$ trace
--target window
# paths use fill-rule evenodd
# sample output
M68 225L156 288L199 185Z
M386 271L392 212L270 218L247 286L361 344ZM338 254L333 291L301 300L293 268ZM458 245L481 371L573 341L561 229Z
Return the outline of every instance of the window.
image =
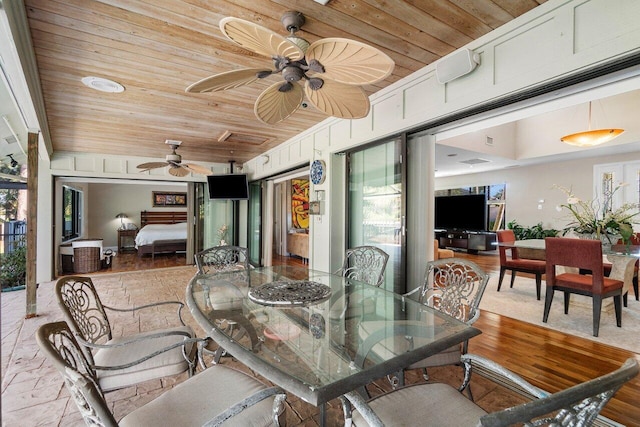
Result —
M83 192L68 186L63 186L62 221L62 241L67 241L71 239L79 237L81 232L83 195Z

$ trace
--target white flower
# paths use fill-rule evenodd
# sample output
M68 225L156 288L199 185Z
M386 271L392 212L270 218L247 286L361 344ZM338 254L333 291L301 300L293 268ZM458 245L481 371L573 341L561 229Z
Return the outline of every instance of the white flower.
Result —
M569 197L567 200L567 204L571 205L580 203L580 199L577 197Z

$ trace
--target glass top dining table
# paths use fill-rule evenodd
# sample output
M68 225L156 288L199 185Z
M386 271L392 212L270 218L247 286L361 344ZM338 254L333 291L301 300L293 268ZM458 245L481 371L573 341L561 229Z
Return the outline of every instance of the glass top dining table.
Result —
M400 371L411 364L479 334L479 330L409 298L338 275L290 266L276 266L211 274L196 274L187 285L186 300L191 313L207 335L243 364L282 388L309 403L318 406L385 376Z

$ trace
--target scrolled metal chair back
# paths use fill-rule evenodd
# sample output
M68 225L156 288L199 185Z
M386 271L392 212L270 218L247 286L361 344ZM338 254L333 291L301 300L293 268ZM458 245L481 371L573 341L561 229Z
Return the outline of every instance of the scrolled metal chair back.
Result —
M78 408L87 425L106 426L117 426L117 423L105 402L103 393L98 384L96 377L73 334L65 322L57 322L43 325L37 330L36 337L39 346L45 355L62 375L65 385Z
M374 286L380 286L384 279L384 274L389 256L387 253L376 247L372 246L361 246L346 250L343 265L339 271L342 276L367 283Z
M473 262L462 259L448 258L427 263L424 281L419 294L419 301L464 322L468 322L476 318L479 314L478 307L490 276Z
M73 276L67 276L58 280L56 284L56 294L59 305L62 310L67 322L74 331L84 340L91 343L98 343L104 340L111 340L112 336L111 327L105 309L100 300L92 281L89 277ZM89 348L83 346L83 351L88 360L93 364L93 357Z
M200 274L210 274L218 272L227 272L241 269L248 270L250 266L246 248L237 246L218 246L203 250L195 255L196 265Z

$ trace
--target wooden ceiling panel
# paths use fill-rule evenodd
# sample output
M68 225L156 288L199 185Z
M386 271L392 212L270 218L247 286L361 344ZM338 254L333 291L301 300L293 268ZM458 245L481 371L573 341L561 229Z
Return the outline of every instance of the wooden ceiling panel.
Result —
M228 91L202 94L185 92L186 86L211 75L240 68L272 68L272 60L241 48L228 40L218 29L219 20L229 15L248 20L286 36L279 19L287 9L304 12L306 23L298 34L311 42L328 37L348 38L372 45L388 55L397 63L393 73L382 82L362 87L368 96L535 7L544 1L522 0L332 0L324 7L312 1L280 0L227 0L211 2L200 0L176 0L161 2L154 0L25 0L34 48L39 69L54 151L97 153L162 158L167 152L164 139L182 139L181 154L188 161L228 162L231 158L242 163L283 142L325 119L325 115L311 107L301 108L279 125L267 125L256 119L253 110L257 97L281 76L274 76ZM85 87L80 81L85 76L105 77L123 84L127 90L120 94L104 94ZM234 136L223 141L218 140L226 131Z

